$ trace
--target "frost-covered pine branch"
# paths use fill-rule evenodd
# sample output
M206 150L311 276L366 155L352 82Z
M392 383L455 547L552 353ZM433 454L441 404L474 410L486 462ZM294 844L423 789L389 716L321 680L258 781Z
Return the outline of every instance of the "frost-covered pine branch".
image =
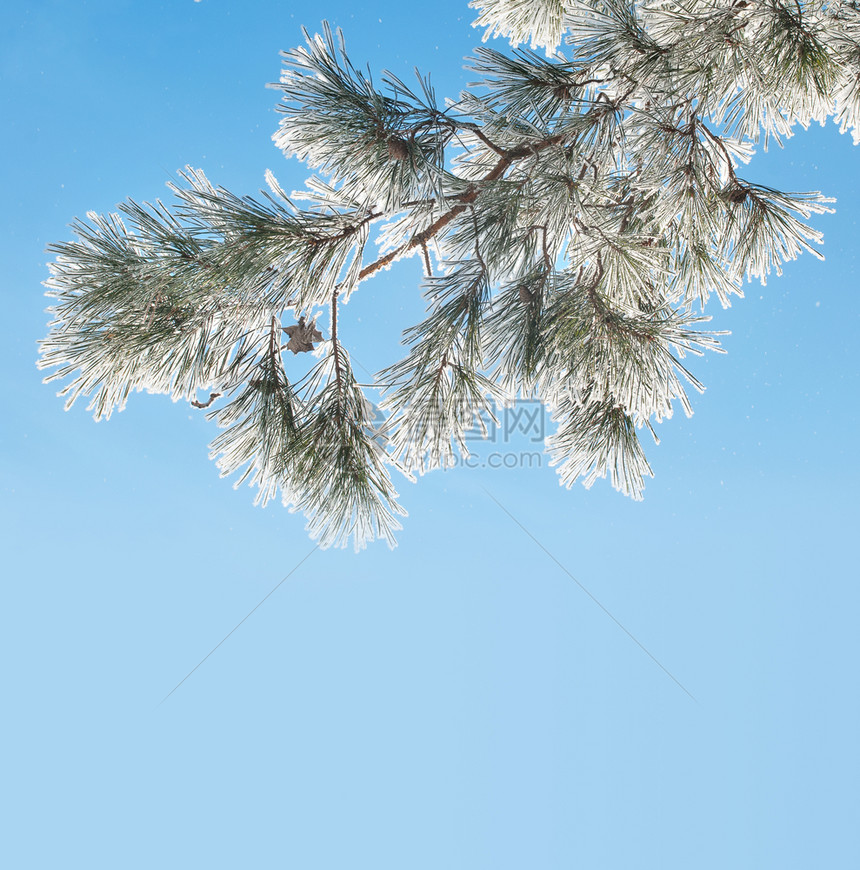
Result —
M743 174L754 151L828 116L860 142L860 10L851 2L730 0L474 0L479 26L512 42L508 53L480 45L469 63L476 80L457 100L440 104L426 77L413 86L384 71L377 81L351 63L341 33L305 34L307 44L285 53L277 146L317 171L304 190L288 196L267 172L269 190L258 198L235 196L189 168L173 188L176 205L125 203L115 215L93 215L73 225L78 240L55 245L49 293L56 300L40 363L65 383L67 405L86 395L97 419L123 407L133 389L165 393L204 409L223 429L210 446L222 473L256 485L261 503L277 496L307 517L309 532L325 546L393 538L402 514L388 469L422 473L448 464L495 406L524 396L542 400L559 426L546 445L565 485L609 476L614 487L639 499L649 467L638 436L680 408L691 414L687 389L702 390L685 357L720 348L701 311L713 296L726 307L748 279L764 281L805 250L816 254L821 238L804 220L828 208L821 194L772 191ZM380 427L356 378L337 322L338 306L377 272L410 255L422 258L427 316L404 332L405 354L377 376L388 418ZM294 383L288 379L283 354L308 363Z

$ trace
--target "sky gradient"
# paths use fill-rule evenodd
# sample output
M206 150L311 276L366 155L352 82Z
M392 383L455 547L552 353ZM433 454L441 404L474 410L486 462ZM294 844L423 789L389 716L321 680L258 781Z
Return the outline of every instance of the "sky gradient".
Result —
M347 2L46 2L4 10L0 39L4 125L3 329L2 522L6 563L2 613L6 747L1 861L9 868L300 868L304 870L476 870L846 868L860 864L857 511L857 310L858 150L832 125L803 132L751 162L748 178L788 190L820 189L837 198L836 212L813 220L825 235L825 263L805 255L764 287L751 283L730 310L709 309L728 353L693 360L692 370L707 386L687 420L679 410L645 449L655 474L640 504L624 499L605 482L564 490L524 424L476 449L476 465L397 482L408 516L395 551L378 542L363 553L315 550L299 514L254 507L250 488L234 491L206 455L217 430L189 405L135 393L124 412L96 425L82 402L68 413L34 364L45 325L46 244L67 239L73 217L112 210L123 199L169 198L164 184L189 164L238 194L257 192L269 167L287 190L301 187L309 171L274 148L279 51L302 43L301 25L315 32L323 18L343 28L353 62L408 77L414 65L431 74L439 95L454 96L471 80L461 61L480 40L465 2L445 0L427 8L381 1L366 13ZM373 373L397 358L401 330L421 317L420 263L414 258L364 284L343 311L342 338L357 362ZM171 691L238 625L235 631L162 703Z

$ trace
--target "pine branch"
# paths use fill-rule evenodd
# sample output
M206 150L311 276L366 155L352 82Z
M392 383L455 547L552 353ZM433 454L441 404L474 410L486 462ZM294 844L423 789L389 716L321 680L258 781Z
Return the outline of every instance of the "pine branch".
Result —
M478 199L481 191L481 184L487 184L503 177L506 171L518 160L531 156L563 141L564 136L556 135L533 145L525 143L506 151L491 170L481 179L481 183L471 185L466 192L460 195L458 205L452 207L427 227L413 236L410 240L399 247L362 268L359 274L359 280L364 280L382 269L387 267L405 254L425 244L436 236Z
M854 4L774 0L645 4L616 0L475 0L480 25L513 41L509 55L480 46L469 63L480 79L442 110L426 76L411 85L386 72L378 84L349 60L342 35L328 27L285 55L278 147L320 172L289 197L267 171L268 192L257 198L232 194L190 168L171 186L179 205L124 203L118 213L75 223L76 241L52 246L52 320L39 365L64 380L68 405L86 394L97 419L123 407L132 390L168 393L204 410L224 395L226 404L206 414L224 429L210 445L222 472L253 483L263 504L275 496L306 514L310 533L325 546L393 538L401 513L387 467L424 473L466 452L465 434L518 394L538 398L551 409L559 428L546 445L565 485L609 475L613 486L638 499L650 470L636 432L671 416L676 405L693 412L686 390L704 388L683 360L720 346L695 310L715 295L725 307L752 277L763 281L804 250L817 255L822 236L805 221L830 209L825 196L772 190L738 175L759 142L781 141L797 127L832 117L860 142L860 13ZM405 356L379 373L388 419L381 429L362 386L354 379L338 309L365 279L420 250L428 316L404 332ZM331 313L331 337L326 342L315 324L325 306ZM377 250L365 259L371 227L382 221ZM517 46L526 41L548 50L546 58ZM282 353L299 375L287 377Z

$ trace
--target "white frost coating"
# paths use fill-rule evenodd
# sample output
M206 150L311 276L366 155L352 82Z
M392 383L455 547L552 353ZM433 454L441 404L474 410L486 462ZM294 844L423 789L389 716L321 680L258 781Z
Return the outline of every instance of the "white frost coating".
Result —
M561 41L565 9L564 0L473 0L468 5L480 12L479 17L473 22L473 26L487 28L482 38L484 42L495 36L506 38L514 45L529 41L532 49L544 48L549 58Z
M715 296L725 308L754 277L762 283L805 250L820 256L821 235L804 221L830 209L824 196L775 191L740 174L756 150L828 117L860 140L860 13L852 4L662 0L474 0L485 40L494 34L547 51L476 49L469 63L479 82L457 100L438 101L427 77L404 82L388 71L373 79L347 57L342 35L328 27L285 55L277 146L315 171L304 189L288 196L269 169L261 197L234 195L189 166L173 189L178 205L123 203L120 215L96 215L75 225L76 241L57 245L48 286L52 320L39 365L63 381L68 404L85 395L97 419L123 408L131 391L157 392L194 402L223 428L210 447L221 472L253 485L260 504L278 497L307 516L309 533L324 546L382 538L392 545L401 513L389 468L414 477L468 455L467 432L493 418L494 408L527 396L550 408L558 429L546 442L563 486L609 477L614 487L638 500L650 470L638 436L681 409L693 413L688 390L704 388L687 366L688 357L721 350L699 310ZM361 282L413 254L423 262L426 316L405 331L403 357L377 375L385 420L370 404L350 365L348 329L336 314ZM326 307L331 333L324 341L313 325Z

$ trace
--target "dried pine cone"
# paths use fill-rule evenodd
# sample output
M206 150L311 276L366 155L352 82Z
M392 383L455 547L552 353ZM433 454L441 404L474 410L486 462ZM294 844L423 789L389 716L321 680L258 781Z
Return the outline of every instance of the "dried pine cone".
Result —
M409 155L409 147L407 141L399 137L392 135L387 139L387 148L389 157L395 160L400 161L408 159Z

